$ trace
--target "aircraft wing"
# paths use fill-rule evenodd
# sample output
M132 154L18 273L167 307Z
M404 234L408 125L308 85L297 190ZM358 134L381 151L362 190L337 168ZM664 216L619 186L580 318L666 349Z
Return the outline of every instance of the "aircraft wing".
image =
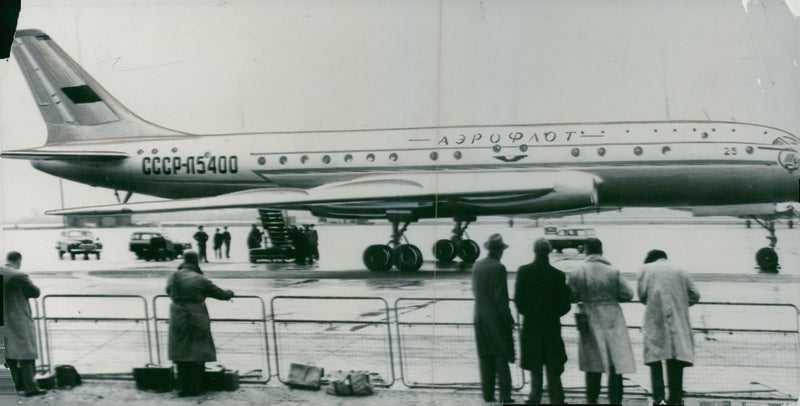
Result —
M393 203L428 202L444 198L468 200L477 204L491 204L491 200L497 198L536 198L547 197L547 203L543 205L542 211L580 209L593 206L597 203L596 185L600 180L593 175L581 172L567 171L547 171L543 172L523 171L495 172L441 172L401 173L396 174L365 176L347 181L332 183L309 189L283 188L262 188L210 197L142 202L65 209L48 211L47 214L60 215L103 215L165 212L236 208L274 208L304 210L311 209L314 205L351 203L364 204L379 203L390 210Z
M800 211L800 204L794 203L783 203L779 204L767 203L761 203L757 204L729 205L707 206L699 206L680 208L674 208L675 210L690 211L695 217L714 216L732 216L736 217L759 216L793 217Z

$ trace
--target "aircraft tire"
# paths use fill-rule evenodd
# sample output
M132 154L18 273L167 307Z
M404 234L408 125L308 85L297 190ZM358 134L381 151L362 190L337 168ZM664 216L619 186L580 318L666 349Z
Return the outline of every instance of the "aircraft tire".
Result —
M476 261L480 254L480 248L478 244L473 240L468 239L461 241L457 248L458 253L458 257L462 259L463 261L472 263Z
M384 272L390 270L393 264L391 248L387 245L375 244L377 245L371 245L366 248L363 255L363 261L365 265L370 271L377 272Z
M761 271L766 272L771 272L778 273L778 256L776 252L772 248L768 247L764 247L759 250L756 254L756 261Z
M99 260L100 260L101 256L101 254L102 253L98 252L96 254L96 259Z
M58 253L59 259L63 259L64 251L59 250Z
M423 263L423 259L422 254L418 247L410 244L404 244L399 246L399 255L397 261L397 267L402 272L415 272L419 270Z
M456 246L454 242L448 239L441 239L436 242L433 247L433 252L436 259L441 262L452 262L455 257L457 253Z
M71 260L75 260L76 255L74 254L76 253L70 253Z

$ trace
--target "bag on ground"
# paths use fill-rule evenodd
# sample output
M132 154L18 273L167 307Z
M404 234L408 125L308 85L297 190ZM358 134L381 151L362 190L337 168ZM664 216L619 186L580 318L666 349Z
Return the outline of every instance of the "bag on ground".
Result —
M223 391L236 391L239 387L239 377L238 370L233 370L225 369L223 379Z
M73 366L69 365L60 365L55 367L56 380L58 388L62 388L73 387L81 385L81 377Z
M35 375L34 380L37 386L41 389L47 390L56 388L56 377L51 373L46 371L44 372L40 372Z
M289 376L285 384L294 388L303 389L320 390L320 382L325 370L322 368L311 365L299 364L292 363L290 366Z
M137 389L140 390L152 391L158 393L171 392L175 387L175 373L173 367L169 367L153 364L149 364L144 367L133 369L133 374Z
M218 364L211 364L206 366L203 374L202 381L205 390L210 391L223 391L224 381L225 369L222 365Z
M331 385L326 389L326 393L338 396L366 396L374 394L373 388L368 374L363 373L350 373L345 378L331 381Z

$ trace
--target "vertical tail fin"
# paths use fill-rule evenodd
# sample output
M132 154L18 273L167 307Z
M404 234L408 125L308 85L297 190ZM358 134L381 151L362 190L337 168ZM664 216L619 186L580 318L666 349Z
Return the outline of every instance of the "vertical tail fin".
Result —
M18 62L46 124L48 132L47 145L89 140L124 138L143 136L176 135L183 133L161 127L146 121L137 116L112 96L101 86L44 32L34 29L16 31L13 51L14 57Z

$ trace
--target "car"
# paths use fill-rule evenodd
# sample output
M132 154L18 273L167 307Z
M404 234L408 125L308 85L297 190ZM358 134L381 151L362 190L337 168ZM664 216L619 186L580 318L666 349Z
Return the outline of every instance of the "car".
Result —
M96 238L90 230L66 230L61 232L60 237L57 242L55 247L58 252L59 259L63 259L64 254L69 254L73 261L78 253L83 255L86 260L90 254L94 254L99 261L103 247L97 236Z
M560 253L565 249L570 248L575 248L578 252L583 253L585 249L587 239L592 238L596 238L596 233L593 228L577 227L566 227L564 228L560 228L554 233L550 230L546 230L545 234L553 249L554 250Z
M191 244L187 243L174 242L165 233L148 231L149 232L136 232L132 233L129 244L129 250L135 254L137 259L154 260L158 261L163 260L173 260L183 255L184 251L191 249Z

